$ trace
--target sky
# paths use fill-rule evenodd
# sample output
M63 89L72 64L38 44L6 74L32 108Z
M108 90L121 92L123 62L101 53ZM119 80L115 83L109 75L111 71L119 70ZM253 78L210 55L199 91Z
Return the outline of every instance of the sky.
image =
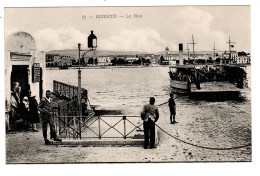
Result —
M250 25L251 21L250 12L250 6L158 6L156 7L71 7L48 8L5 8L4 12L5 18L4 24L5 32L5 37L13 33L20 31L28 32L35 38L38 50L47 51L65 49L77 49L77 44L81 43L83 48L87 49L87 38L91 30L93 30L98 39L98 49L103 50L134 51L142 51L155 53L163 51L167 47L172 51L178 51L178 43L183 43L185 51L188 46L190 50L193 46L187 43L192 43L192 34L196 42L195 50L210 51L215 47L219 50L228 50L228 41L230 36L232 42L236 42L234 49L238 51L242 51L251 52L251 42ZM117 15L117 18L96 18L96 15L111 15ZM134 18L135 13L140 18ZM81 17L86 15L86 20ZM132 18L127 18L130 14Z

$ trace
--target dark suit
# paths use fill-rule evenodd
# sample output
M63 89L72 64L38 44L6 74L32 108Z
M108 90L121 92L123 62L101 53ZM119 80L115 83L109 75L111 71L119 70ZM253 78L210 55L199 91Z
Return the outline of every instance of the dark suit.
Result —
M38 104L35 98L36 97L29 97L29 101L30 113L30 122L33 123L37 123L41 122L39 120L38 107L37 109L38 105Z
M170 121L171 123L175 122L176 109L176 105L175 102L173 98L170 98L168 102L168 104L170 112Z
M155 105L149 104L144 106L142 111L141 113L141 117L143 121L144 135L145 140L144 141L144 148L148 148L147 147L149 144L150 143L150 147L153 148L155 147L155 123L159 118L159 113L158 109ZM150 141L149 140L150 138Z
M54 105L53 106L53 101L54 100L50 99L50 103L47 99L48 98L43 98L39 104L38 108L41 113L42 121L43 135L44 139L47 139L47 125L49 122L51 134L51 138L56 139L56 134L55 130L54 121L51 113Z

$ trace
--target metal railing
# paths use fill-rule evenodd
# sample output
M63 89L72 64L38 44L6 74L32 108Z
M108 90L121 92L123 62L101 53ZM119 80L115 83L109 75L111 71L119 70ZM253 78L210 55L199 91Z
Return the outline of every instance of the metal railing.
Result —
M78 91L78 87L64 83L54 80L53 83L53 92L58 96L63 97L61 98L66 98L70 100L77 99ZM87 93L88 93L86 89L82 88L81 89L81 97L87 98Z
M143 122L140 120L140 116L125 116L115 115L93 116L94 117L86 116L59 116L57 111L53 113L53 117L55 124L57 133L60 138L67 139L78 139L95 138L99 139L104 138L121 138L125 139L130 138L134 138L139 135L137 135L136 131L143 131L143 125L142 127Z
M74 86L54 80L53 83L53 91L56 95L60 97L69 100L59 104L57 107L53 108L53 119L55 123L57 133L60 138L76 139L93 138L99 138L97 139L106 138L123 138L123 139L136 137L136 130L142 131L142 122L140 116L126 116L114 115L96 116L92 116L94 115L93 111L88 112L88 116L79 116L79 109L77 99L78 87ZM87 99L87 90L81 87L81 96Z

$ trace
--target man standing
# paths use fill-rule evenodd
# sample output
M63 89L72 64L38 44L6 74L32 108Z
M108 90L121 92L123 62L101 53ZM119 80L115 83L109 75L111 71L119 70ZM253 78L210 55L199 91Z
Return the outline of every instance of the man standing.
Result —
M51 92L52 91L48 90L46 92L46 97L42 99L38 107L38 109L41 113L42 121L43 134L44 140L46 145L50 144L50 142L47 138L47 125L49 122L51 134L51 138L53 138L55 142L56 141L61 141L61 139L58 139L56 135L55 129L54 122L52 115L52 109L54 105L53 101L51 97Z
M30 89L28 93L29 95L29 99L30 115L30 121L32 124L32 131L37 132L38 132L37 127L37 123L41 122L39 120L38 108L38 104L35 98L37 96L35 95L31 96L31 92Z
M150 99L150 104L144 105L144 106L141 113L141 117L143 121L144 133L145 140L144 141L144 147L146 150L149 144L149 136L150 138L150 148L156 148L155 145L155 123L159 118L159 113L158 108L154 105L155 101L155 99L156 98L152 97Z
M14 126L15 126L15 121L18 120L18 104L15 98L15 94L12 92L11 91L11 95L10 104L11 104L10 109L11 110L10 113L9 121L10 119L9 124L10 122L9 126L10 124L10 131L12 131Z
M170 120L171 124L173 124L177 123L175 120L176 110L176 106L173 95L171 92L170 96L170 100L169 98L168 104L170 112Z

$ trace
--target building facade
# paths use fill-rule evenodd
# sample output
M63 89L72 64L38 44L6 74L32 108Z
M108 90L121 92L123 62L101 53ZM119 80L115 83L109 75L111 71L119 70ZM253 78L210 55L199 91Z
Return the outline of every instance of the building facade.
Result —
M251 57L249 53L233 51L231 51L231 55L229 52L225 51L222 55L221 60L220 58L220 63L223 64L251 64Z
M112 65L111 61L111 57L109 56L101 56L97 57L97 59L98 63L96 64L103 66L108 66Z
M238 52L238 56L235 61L235 63L240 64L251 64L251 55L248 53L242 52Z
M5 44L5 99L7 106L7 108L10 107L10 103L11 91L14 91L14 85L19 84L21 91L21 99L28 93L29 89L36 97L37 102L42 98L43 94L46 90L45 85L45 72L46 68L45 57L45 51L37 51L36 43L33 37L29 34L25 32L18 32L7 37Z
M54 67L55 65L55 61L57 61L57 56L60 56L57 54L46 54L46 67Z
M69 56L60 56L60 61L59 59L58 65L59 67L68 66L72 66L72 61L75 59L73 57Z
M74 58L70 56L61 56L58 54L46 54L46 67L57 67L68 66L72 66L72 60L74 60Z

